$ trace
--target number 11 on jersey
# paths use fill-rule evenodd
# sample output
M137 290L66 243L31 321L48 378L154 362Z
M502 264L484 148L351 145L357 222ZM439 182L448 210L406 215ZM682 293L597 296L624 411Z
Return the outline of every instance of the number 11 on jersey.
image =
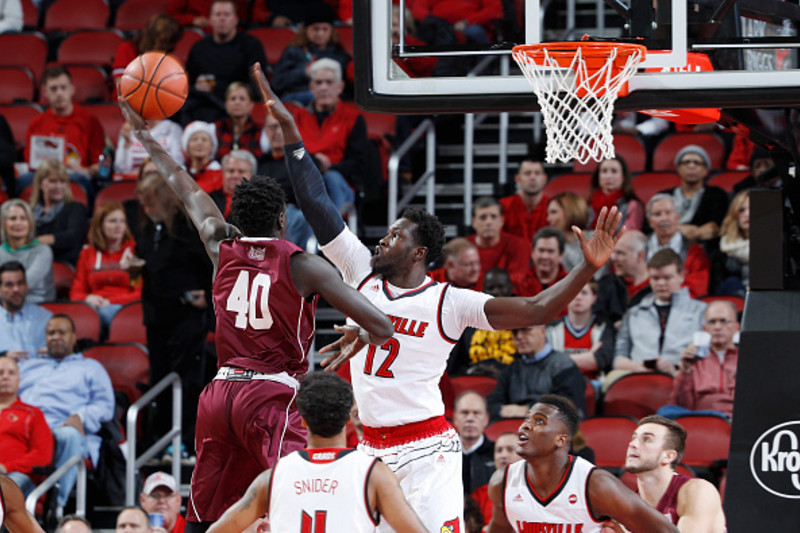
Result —
M273 320L268 305L269 292L271 284L271 279L267 274L258 272L250 281L250 272L246 270L241 270L233 287L226 301L225 309L236 313L235 328L246 329L248 325L252 328L258 330L268 329L272 326Z

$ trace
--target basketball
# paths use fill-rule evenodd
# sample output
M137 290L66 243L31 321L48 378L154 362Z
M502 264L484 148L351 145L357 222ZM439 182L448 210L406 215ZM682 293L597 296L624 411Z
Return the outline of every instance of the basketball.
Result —
M183 67L179 61L172 56L161 52L147 52L140 55L128 64L121 79L120 88L120 94L140 116L148 120L161 120L173 115L181 108L187 97L188 91L188 79Z

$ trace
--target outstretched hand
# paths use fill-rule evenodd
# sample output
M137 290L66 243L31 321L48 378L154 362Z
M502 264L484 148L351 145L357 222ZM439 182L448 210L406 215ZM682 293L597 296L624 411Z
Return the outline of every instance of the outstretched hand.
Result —
M615 246L619 239L625 231L625 227L619 225L623 217L615 205L609 212L608 207L603 207L599 214L595 230L590 239L586 240L580 228L573 226L572 229L579 239L584 258L587 263L598 269L604 265L608 260Z
M250 76L252 81L258 87L268 111L280 122L287 120L293 120L292 115L276 95L269 84L260 63L256 62L250 67Z
M342 337L319 350L320 354L331 352L332 353L321 362L326 371L334 371L341 367L343 363L353 357L366 343L359 338L360 328L354 325L336 326L335 324L334 328L337 332L342 333Z

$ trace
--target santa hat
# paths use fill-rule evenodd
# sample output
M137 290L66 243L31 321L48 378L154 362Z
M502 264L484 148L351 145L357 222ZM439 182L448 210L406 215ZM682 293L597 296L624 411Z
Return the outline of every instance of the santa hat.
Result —
M208 134L211 140L212 146L211 159L215 157L218 147L218 142L216 134L216 126L212 123L201 121L193 121L186 126L183 132L181 140L181 145L184 153L188 154L188 142L195 133L202 132Z

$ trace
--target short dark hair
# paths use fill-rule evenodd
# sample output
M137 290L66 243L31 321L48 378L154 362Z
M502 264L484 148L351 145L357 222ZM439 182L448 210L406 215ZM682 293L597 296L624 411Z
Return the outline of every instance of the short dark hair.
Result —
M671 265L675 265L679 274L682 270L683 262L679 254L678 254L673 250L669 248L664 248L655 253L650 259L647 264L648 268L662 268Z
M52 315L49 320L48 323L53 320L56 319L63 319L68 321L71 326L73 334L74 333L76 333L76 329L75 324L72 318L68 315L64 313L60 313Z
M569 440L571 441L578 429L580 419L574 403L565 397L553 394L544 394L535 403L547 405L556 409L557 417L567 426Z
M62 517L58 522L56 530L56 533L60 533L64 525L68 522L74 521L81 522L87 526L91 530L92 528L91 523L85 518L79 515L75 514L69 514Z
M231 213L233 222L239 227L246 236L255 237L272 236L278 219L285 207L285 195L282 188L275 179L265 176L255 175L248 179L243 180L235 189L231 205Z
M418 244L427 248L426 262L430 263L436 263L441 259L445 240L445 231L440 221L436 216L418 208L408 208L403 211L401 217L413 222L416 226L412 233L415 240Z
M504 211L502 204L494 197L484 196L486 197L481 197L475 200L473 204L472 213L473 218L476 215L477 209L490 207L497 206L503 215Z
M297 397L297 404L298 410L308 426L310 432L321 437L328 438L338 435L347 423L354 400L351 386L336 374L328 372L314 372L305 376L301 383Z
M559 253L563 254L565 249L566 239L562 231L556 228L547 226L542 228L537 231L532 239L532 248L535 248L536 244L540 239L549 238L556 238L558 242Z
M46 83L52 79L58 78L63 75L66 75L71 83L72 79L71 75L68 70L68 69L63 66L54 66L46 69L42 76L41 81L41 85L46 85Z
M20 262L15 260L10 260L0 265L0 275L6 272L22 272L25 276L25 269L24 265Z
M677 455L675 459L671 464L674 470L678 466L684 454L687 435L686 429L677 422L659 415L651 415L640 419L638 426L649 423L660 425L666 427L668 432L665 441L665 449L676 451Z

